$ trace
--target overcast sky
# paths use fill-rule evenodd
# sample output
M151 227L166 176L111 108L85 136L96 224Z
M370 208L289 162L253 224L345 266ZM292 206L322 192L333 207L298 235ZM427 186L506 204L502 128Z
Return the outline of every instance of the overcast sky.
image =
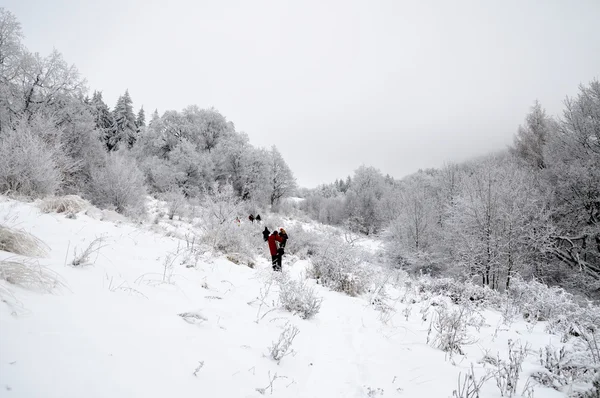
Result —
M301 186L311 187L349 175L362 164L374 166L398 179L421 168L438 167L449 161L458 161L506 147L536 98L552 115L560 112L565 95L575 95L578 85L600 77L600 0L395 0L209 1L187 0L1 0L0 4L16 15L22 25L27 48L47 55L54 47L87 78L90 89L102 90L106 101L112 108L120 94L129 89L136 111L142 104L149 114L153 110L180 110L191 104L216 108L250 136L251 143L260 147L277 146L295 174Z

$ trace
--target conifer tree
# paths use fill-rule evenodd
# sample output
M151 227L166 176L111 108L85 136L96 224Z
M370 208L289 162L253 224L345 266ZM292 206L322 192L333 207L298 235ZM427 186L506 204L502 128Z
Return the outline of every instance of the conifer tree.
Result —
M131 149L137 138L136 118L133 112L132 101L127 89L125 94L119 98L113 112L114 124L112 133L108 143L109 150L114 150L118 148L119 144L124 143Z
M94 115L94 120L96 129L100 131L101 136L106 145L109 150L111 149L108 144L110 137L112 133L113 125L114 124L112 115L109 108L103 100L102 96L102 92L98 91L94 91L92 98L90 102L92 114Z
M145 112L142 105L137 115L136 121L136 125L138 129L138 133L141 128L146 126L145 116Z

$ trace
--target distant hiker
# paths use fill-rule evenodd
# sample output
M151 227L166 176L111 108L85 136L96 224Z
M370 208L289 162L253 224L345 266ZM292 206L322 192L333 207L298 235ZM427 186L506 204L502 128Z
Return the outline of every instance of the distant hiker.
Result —
M257 214L255 218L255 219L257 222L261 222L261 219L260 214Z
M254 214L250 214L248 218L249 218L249 220L253 223L255 219L256 218L252 215Z
M268 240L270 233L269 229L266 226L263 232L263 236L265 243Z
M285 248L286 243L288 239L288 236L286 232L283 228L280 228L279 233L279 234L282 238L282 241L280 245L281 248Z
M282 271L282 256L280 252L283 248L278 248L278 243L283 240L275 229L268 238L268 242L270 253L271 253L273 270L276 271Z
M241 224L241 221L239 217L236 217L235 221L238 226Z

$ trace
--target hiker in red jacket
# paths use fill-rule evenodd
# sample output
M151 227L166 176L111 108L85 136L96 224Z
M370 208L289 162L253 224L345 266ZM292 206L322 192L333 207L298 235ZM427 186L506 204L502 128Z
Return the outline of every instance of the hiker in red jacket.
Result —
M275 229L268 239L268 243L272 259L273 271L282 271L282 254L279 250L278 244L284 240L278 233Z

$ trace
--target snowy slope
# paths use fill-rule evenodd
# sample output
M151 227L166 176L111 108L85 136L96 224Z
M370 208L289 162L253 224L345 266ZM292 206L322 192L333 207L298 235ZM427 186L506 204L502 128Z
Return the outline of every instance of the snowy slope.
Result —
M479 332L472 330L478 342L465 347L465 355L455 355L451 361L444 353L427 345L428 322L423 321L420 304L415 304L410 313L399 299L393 300L394 310L386 317L369 303L368 297L353 298L315 286L323 301L321 311L312 320L304 320L281 309L270 310L277 297L277 286L266 258L261 258L255 270L205 252L196 267L187 268L182 249L186 242L151 231L151 226L118 221L102 221L80 214L74 220L55 214L43 214L33 205L2 199L0 203L0 221L32 233L46 243L51 250L48 256L37 261L60 275L66 286L52 294L22 289L0 279L0 287L9 289L15 297L5 295L6 303L0 303L0 397L162 397L260 397L264 395L285 397L450 397L457 384L457 377L474 363L477 372L482 373L484 365L478 362L487 351L505 356L508 339L519 339L536 350L551 342L559 344L558 337L543 332L543 324L538 324L532 333L519 321L509 330L498 328L500 315L491 311L484 311L485 323ZM279 364L268 356L270 346L288 322L298 327L300 332L293 344L294 354L284 357ZM92 265L77 268L70 265L74 248L81 250L97 237L103 237L105 246L92 259ZM519 393L525 384L527 372L540 368L533 354L524 363ZM307 261L296 261L288 272L294 279L303 276ZM483 386L482 397L500 397L494 381L490 380ZM554 390L537 386L535 397L560 397L565 395ZM175 264L170 283L164 282L165 260ZM257 298L271 284L271 293L260 308ZM178 314L197 313L196 323L190 323ZM10 253L0 252L0 259L19 257ZM402 291L391 289L389 294L400 296Z

